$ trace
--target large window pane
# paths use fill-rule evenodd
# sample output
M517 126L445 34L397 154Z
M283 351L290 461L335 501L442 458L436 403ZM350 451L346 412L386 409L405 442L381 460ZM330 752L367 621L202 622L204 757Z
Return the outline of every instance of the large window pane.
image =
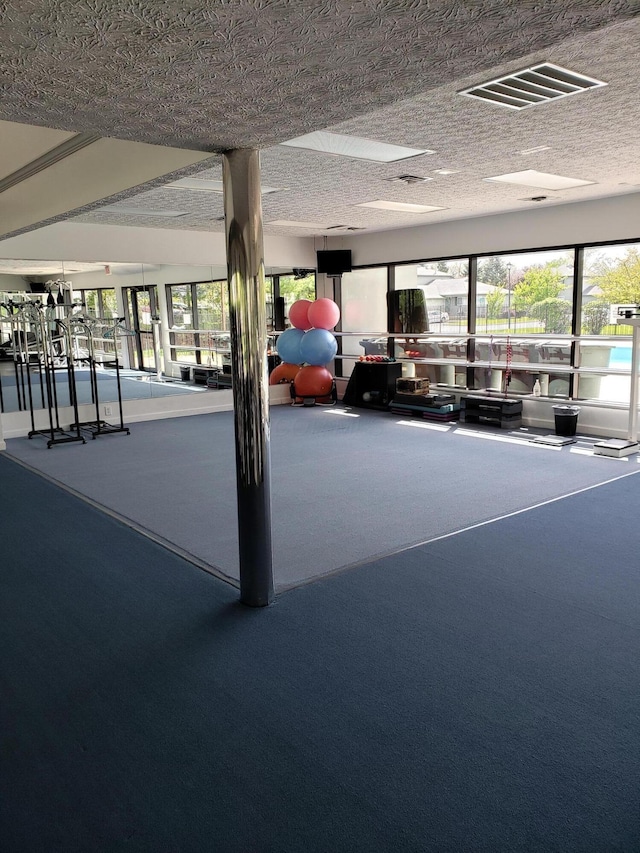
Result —
M117 306L115 289L111 288L99 288L95 289L89 289L81 291L80 295L84 305L84 311L89 315L98 318L106 318L111 319L117 316Z
M394 304L394 312L406 313L407 306L419 306L415 319L429 337L407 337L395 336L394 341L394 355L409 362L405 367L406 373L422 378L428 378L433 385L466 387L467 377L466 373L469 281L467 259L396 265L393 269L394 287L397 297ZM411 295L417 290L423 295L419 300ZM394 327L398 328L404 325L394 318Z
M171 328L188 329L195 329L194 322L191 285L184 285L174 285L169 288L170 298L170 320Z
M631 335L631 327L617 324L616 319L618 305L629 304L640 304L640 244L627 244L622 246L588 247L584 251L584 271L582 289L582 307L581 330L583 335L607 335L611 336Z
M279 275L279 296L284 297L285 309L285 317L288 318L289 309L294 302L301 299L312 301L316 300L316 288L315 273L302 277L298 277L294 275Z
M567 335L571 334L574 251L551 251L492 256L478 260L476 309L478 333L493 334L518 334Z
M358 270L343 274L341 288L342 302L341 326L343 334L341 340L342 354L352 357L343 360L342 364L343 376L350 375L354 361L362 355L387 355L387 337L383 334L387 329L387 267L378 267Z
M440 334L445 333L465 333L467 329L468 315L468 262L463 259L456 260L396 265L394 269L394 286L396 291L419 289L424 295L427 318L424 331Z
M99 290L100 296L100 317L111 319L118 317L116 293L114 288L104 288Z
M99 306L99 295L98 290L87 290L82 293L86 313L90 316L95 317L100 317Z
M171 349L172 360L181 362L198 363L197 352L198 336L191 332L172 332L171 337L172 342L177 346Z
M228 289L227 280L201 283L196 285L196 292L198 315L198 328L203 329L220 331L229 329L228 300Z
M630 375L623 375L584 373L578 373L576 399L586 399L605 402L624 403L628 404L630 398L631 382Z

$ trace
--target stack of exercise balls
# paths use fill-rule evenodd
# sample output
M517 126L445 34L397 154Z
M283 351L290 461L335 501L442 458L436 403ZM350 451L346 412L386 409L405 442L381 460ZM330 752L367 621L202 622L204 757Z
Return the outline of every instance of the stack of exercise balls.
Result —
M330 396L333 385L333 378L326 366L335 356L338 350L336 338L332 332L340 317L339 306L330 298L320 298L312 302L304 299L298 300L289 309L289 320L291 327L283 332L278 338L276 348L282 363L273 370L270 376L270 384L278 384L282 382L293 382L296 396L322 398Z

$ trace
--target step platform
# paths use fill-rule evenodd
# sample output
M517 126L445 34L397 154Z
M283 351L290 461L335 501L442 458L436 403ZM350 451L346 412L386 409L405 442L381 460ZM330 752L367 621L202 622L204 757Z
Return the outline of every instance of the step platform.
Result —
M421 417L426 420L440 422L449 422L458 421L460 414L460 406L456 402L455 395L448 394L434 395L404 394L396 394L390 404L390 412L406 416Z
M612 439L603 441L594 444L593 451L595 455L599 455L608 456L616 458L622 458L638 452L640 448L637 442L631 439Z

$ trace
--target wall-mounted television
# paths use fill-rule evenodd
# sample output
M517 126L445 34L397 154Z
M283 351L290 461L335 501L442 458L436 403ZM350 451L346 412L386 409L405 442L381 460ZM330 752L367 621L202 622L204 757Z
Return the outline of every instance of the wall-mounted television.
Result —
M317 253L317 272L332 276L340 275L345 272L351 272L352 268L351 250L319 250Z

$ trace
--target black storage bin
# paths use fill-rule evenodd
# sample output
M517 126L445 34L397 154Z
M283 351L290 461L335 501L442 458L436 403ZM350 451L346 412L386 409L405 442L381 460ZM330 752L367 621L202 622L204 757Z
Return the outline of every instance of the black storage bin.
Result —
M578 415L581 409L577 406L563 405L554 405L553 408L555 420L555 431L557 435L564 436L573 436L576 435Z
M181 366L180 369L180 377L182 381L189 381L190 379L190 367Z

